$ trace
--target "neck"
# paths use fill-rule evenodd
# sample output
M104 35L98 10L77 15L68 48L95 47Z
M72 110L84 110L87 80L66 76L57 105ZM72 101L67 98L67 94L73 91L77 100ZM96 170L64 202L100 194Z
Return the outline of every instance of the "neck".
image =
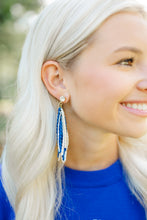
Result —
M115 162L118 158L118 138L116 134L107 132L107 131L91 125L78 118L72 111L66 112L67 127L69 135L69 145L67 153L67 157L65 165L66 166L73 169L82 170L97 170L104 169L108 167Z
M83 138L83 136L81 133L77 133L75 129L75 134L73 134L74 138L70 140L70 144L68 148L67 159L65 165L65 166L69 167L73 169L82 170L97 170L104 169L108 167L115 162L118 158L118 153L117 136L113 134L106 134L100 137L97 133L97 135L95 139L90 136L89 133Z

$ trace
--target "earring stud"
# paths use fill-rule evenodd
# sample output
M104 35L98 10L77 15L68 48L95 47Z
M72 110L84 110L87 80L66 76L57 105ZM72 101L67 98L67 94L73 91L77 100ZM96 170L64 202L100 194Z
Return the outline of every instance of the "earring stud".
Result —
M65 97L63 96L60 97L60 102L64 102L65 101Z

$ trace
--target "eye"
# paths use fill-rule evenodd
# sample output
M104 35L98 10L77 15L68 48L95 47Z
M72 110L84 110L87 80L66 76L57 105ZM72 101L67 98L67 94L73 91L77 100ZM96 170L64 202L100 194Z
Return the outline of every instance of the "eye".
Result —
M130 57L132 58L128 58L120 60L117 64L123 65L126 66L132 66L132 65L134 61L134 57Z

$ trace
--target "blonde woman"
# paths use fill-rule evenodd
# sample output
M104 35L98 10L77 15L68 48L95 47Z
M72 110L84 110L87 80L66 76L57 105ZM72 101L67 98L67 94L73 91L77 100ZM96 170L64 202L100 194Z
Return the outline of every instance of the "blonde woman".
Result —
M2 173L0 211L1 219L32 220L122 220L147 220L147 28L146 11L137 1L128 0L54 0L44 9L29 32L24 45L17 78L17 99L7 125L6 142L2 158Z

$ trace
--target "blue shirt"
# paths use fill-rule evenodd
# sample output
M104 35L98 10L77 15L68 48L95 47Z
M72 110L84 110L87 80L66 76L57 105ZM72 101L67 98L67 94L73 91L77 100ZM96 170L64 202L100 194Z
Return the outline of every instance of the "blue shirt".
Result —
M84 171L74 170L70 168L66 167L64 168L65 174L65 185L63 201L59 211L60 211L60 215L58 214L55 218L55 220L146 220L144 207L143 208L129 189L126 183L125 178L120 160L118 160L107 168L102 170L92 171ZM0 220L14 220L14 212L8 200L4 190L0 182Z
M65 167L65 178L66 176L65 185L65 191L62 205L60 209L61 215L56 217L56 220L62 219L66 220L146 220L144 208L140 204L133 195L129 189L126 183L125 178L120 160L118 159L117 161L107 168L102 170L92 171L81 171L75 170Z
M13 209L10 204L4 189L2 185L1 178L2 180L1 173L1 163L0 166L0 220L14 220L15 218L14 212Z

